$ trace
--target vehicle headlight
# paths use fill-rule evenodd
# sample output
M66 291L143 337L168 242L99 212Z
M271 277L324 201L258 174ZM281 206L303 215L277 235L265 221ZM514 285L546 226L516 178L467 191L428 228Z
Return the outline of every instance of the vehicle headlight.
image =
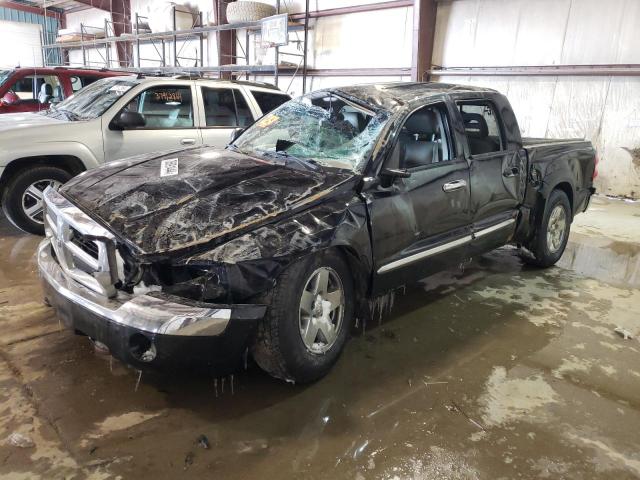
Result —
M226 303L230 302L226 268L220 264L194 265L156 264L151 270L155 279L148 279L145 283L153 282L161 285L164 292L197 301Z

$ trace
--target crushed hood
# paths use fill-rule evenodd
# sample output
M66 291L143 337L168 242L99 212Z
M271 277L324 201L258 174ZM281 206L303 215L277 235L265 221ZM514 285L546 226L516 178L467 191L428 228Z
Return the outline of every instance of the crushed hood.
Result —
M136 246L144 254L165 253L234 237L299 207L319 199L331 192L336 186L355 175L349 172L320 169L316 171L288 167L230 151L208 148L197 148L153 157L144 156L109 164L74 178L60 190L64 195L95 218L99 219L118 235ZM177 174L161 176L161 172L176 158L179 166Z

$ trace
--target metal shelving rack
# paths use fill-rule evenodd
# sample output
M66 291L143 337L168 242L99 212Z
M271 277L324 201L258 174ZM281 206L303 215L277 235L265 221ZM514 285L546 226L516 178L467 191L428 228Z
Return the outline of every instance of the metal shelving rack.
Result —
M48 59L52 57L49 53L57 50L60 54L57 58L68 58L68 51L81 49L83 66L93 68L100 67L112 70L169 73L173 71L182 73L186 72L215 74L228 73L238 76L273 75L276 86L283 70L295 77L302 69L303 91L306 93L308 65L309 11L309 0L306 0L304 17L300 23L288 22L288 34L303 32L303 40L297 39L289 42L298 44L302 49L302 53L281 52L279 47L275 46L275 61L273 65L251 65L249 53L251 37L260 34L263 21L215 25L204 25L201 11L190 29L180 30L176 28L176 15L181 12L190 13L173 6L173 30L161 32L139 32L146 18L136 13L133 25L133 33L114 36L113 22L105 18L104 27L93 27L81 24L81 40L62 43L43 44L43 58ZM205 65L204 43L209 33L219 33L223 31L234 31L234 41L242 45L238 40L238 32L245 31L243 56L235 56L234 60L244 59L247 64L237 64L210 66ZM127 50L137 52L128 58L118 60L118 67L113 67L110 47L119 43L127 43L132 47ZM198 42L197 57L187 57L181 56L185 43L179 49L178 42L182 40ZM281 55L299 57L300 61L297 67L281 67L280 62ZM141 58L141 45L152 44L159 58ZM91 49L95 50L101 59L97 62L89 61L85 52ZM89 31L104 30L104 38L95 38ZM173 50L171 66L167 60L167 43ZM141 62L158 62L158 66L142 67ZM276 14L280 14L281 6L277 0ZM186 61L193 62L193 65L182 65ZM218 35L218 46L221 40ZM104 56L100 49L104 49Z

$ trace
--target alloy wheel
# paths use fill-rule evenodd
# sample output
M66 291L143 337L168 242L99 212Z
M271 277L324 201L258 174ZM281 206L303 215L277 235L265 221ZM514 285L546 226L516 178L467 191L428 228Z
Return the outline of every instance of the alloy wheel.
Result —
M49 186L55 189L59 188L63 184L59 181L51 179L42 179L31 184L24 192L22 196L22 207L25 214L29 219L36 223L40 224L44 224L44 206L43 191Z
M315 354L321 354L327 352L334 344L338 338L343 321L345 302L344 289L339 275L332 269L328 267L320 267L313 272L307 280L300 299L299 316L299 323L300 335L307 350Z
M567 216L563 205L560 204L555 206L550 215L547 230L547 243L550 253L554 254L554 253L558 252L562 245L567 227Z

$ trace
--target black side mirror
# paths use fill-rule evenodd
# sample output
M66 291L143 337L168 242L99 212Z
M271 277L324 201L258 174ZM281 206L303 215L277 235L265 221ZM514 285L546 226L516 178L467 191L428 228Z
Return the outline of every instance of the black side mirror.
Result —
M412 175L408 170L400 169L395 169L383 168L380 173L380 176L393 180L397 178L408 178Z
M232 143L247 129L245 128L236 128L232 130L230 137L230 143Z
M133 112L125 110L112 120L110 127L115 130L125 130L138 128L146 126L146 121L143 115L137 112Z
M392 186L397 178L407 178L411 176L411 174L409 171L401 169L397 169L383 168L380 172L379 176L380 180L380 185L384 188L388 188Z

